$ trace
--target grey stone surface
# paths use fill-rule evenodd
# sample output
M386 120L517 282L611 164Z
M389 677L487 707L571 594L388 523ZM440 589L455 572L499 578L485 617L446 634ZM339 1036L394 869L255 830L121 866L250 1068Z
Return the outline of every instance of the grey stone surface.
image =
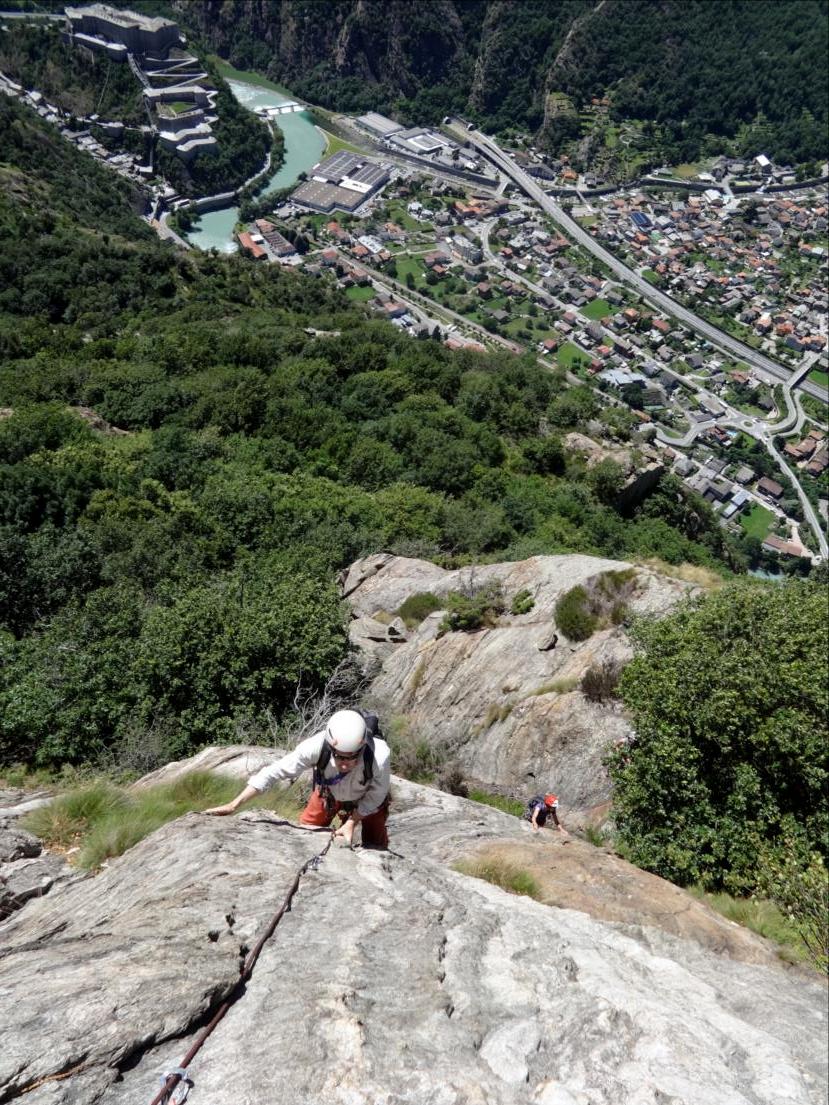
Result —
M78 878L77 874L62 858L44 852L40 839L19 827L17 818L13 812L10 816L0 816L0 920L19 910L32 899L47 894L57 882ZM22 805L29 805L24 791L5 796L9 804L8 809L15 811ZM41 798L41 803L52 799Z
M42 849L42 844L36 836L20 828L8 820L0 820L0 864L8 863L22 859L38 856Z
M447 864L471 846L528 839L524 824L493 810L411 784L396 783L391 853L338 848L303 879L297 897L262 954L253 979L192 1064L191 1105L616 1105L819 1105L825 1094L826 1000L823 984L776 967L735 962L651 927L602 923L583 913L517 897L452 870ZM26 1100L27 1105L150 1105L160 1072L177 1066L207 1014L233 987L240 959L283 899L298 867L322 847L326 835L302 830L259 810L224 820L191 814L157 831L95 878L65 886L0 926L0 1002L14 1014L5 1020L0 1058L0 1101Z
M578 555L535 557L519 562L492 564L447 571L429 562L385 555L357 561L347 572L343 589L352 611L351 641L367 659L371 700L385 720L449 750L469 780L493 790L521 795L551 789L560 795L564 807L586 817L610 798L609 780L601 761L610 745L631 739L632 731L618 704L589 702L578 688L586 669L607 660L626 663L633 651L623 627L603 629L584 642L570 642L555 623L555 607L560 596L574 586L588 584L603 572L631 569L629 563ZM407 597L428 590L440 598L452 591L466 592L495 581L500 582L507 604L520 590L529 590L535 600L532 610L520 616L504 615L493 628L437 635L442 613L431 614L401 642L383 641L377 619L391 617ZM664 615L694 588L637 566L632 594L627 602L632 614L658 616Z

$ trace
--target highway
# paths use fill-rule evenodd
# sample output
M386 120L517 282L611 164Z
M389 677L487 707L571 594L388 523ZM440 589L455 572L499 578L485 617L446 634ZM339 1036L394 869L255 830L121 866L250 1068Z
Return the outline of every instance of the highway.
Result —
M469 131L456 122L446 125L459 140L470 142L509 177L576 241L655 307L671 315L718 347L782 382L787 382L791 374L790 370L713 326L649 283L603 247L568 214L546 194L536 181L526 173L491 139L476 130ZM812 381L805 381L800 385L805 392L825 402L829 402L829 392Z

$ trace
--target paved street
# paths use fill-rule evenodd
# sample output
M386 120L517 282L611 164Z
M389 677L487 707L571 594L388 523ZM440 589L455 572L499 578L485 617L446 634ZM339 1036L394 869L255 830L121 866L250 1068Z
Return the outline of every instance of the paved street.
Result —
M652 285L599 244L567 213L546 194L536 181L527 174L489 138L476 130L468 131L459 124L450 124L457 139L469 141L482 153L489 158L566 231L568 235L614 272L623 282L632 287L647 301L673 316L716 346L782 382L787 382L791 371L713 326ZM825 402L829 401L829 392L812 381L805 381L801 386L805 392Z

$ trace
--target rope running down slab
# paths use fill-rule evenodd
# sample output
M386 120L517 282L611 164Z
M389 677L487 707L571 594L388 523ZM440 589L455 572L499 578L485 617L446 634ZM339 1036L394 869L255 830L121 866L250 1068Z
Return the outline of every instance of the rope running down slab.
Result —
M170 1096L184 1077L187 1068L208 1038L234 1003L239 992L250 978L257 960L265 944L272 935L285 913L290 910L292 900L298 889L302 878L309 870L317 867L331 847L334 837L333 831L328 841L321 851L307 860L299 869L289 890L281 906L272 917L256 944L249 953L240 972L240 976L230 993L188 1051L178 1068L167 1076L164 1085L152 1100L149 1105L163 1105L170 1100Z

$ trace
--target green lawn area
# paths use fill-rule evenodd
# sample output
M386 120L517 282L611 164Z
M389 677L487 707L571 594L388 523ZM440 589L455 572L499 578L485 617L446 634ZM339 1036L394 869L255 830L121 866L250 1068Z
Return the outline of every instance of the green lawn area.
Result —
M761 541L765 538L775 522L776 517L770 510L755 502L748 513L740 516L740 524L748 535L757 537Z
M182 114L189 111L195 110L196 104L191 101L173 101L164 103L163 107L167 109L176 115Z
M257 72L237 70L228 63L215 55L211 55L210 59L216 66L221 76L226 80L235 80L266 89L276 91L288 97L293 97L292 93L283 87L271 81Z
M702 168L702 163L683 163L673 168L672 175L678 178L685 179L690 179L696 176Z
M429 231L433 230L432 224L420 223L408 214L405 205L397 203L393 203L388 205L390 220L409 231Z
M816 369L812 369L809 373L807 378L822 387L829 387L829 373Z
M601 298L597 298L580 309L581 313L590 320L599 320L613 314L613 308L607 300Z
M354 285L346 289L346 296L353 301L358 302L365 302L373 298L375 294L375 290L371 285L363 286Z
M573 368L577 361L588 359L586 354L574 344L570 342L565 342L557 352L556 357L559 364L567 368Z
M652 270L646 269L642 271L643 278L649 283L653 285L659 285L662 279L660 275Z
M331 156L341 150L358 153L361 152L358 147L340 138L336 135L318 126L318 128L326 140L327 144L323 157Z
M398 275L397 279L405 283L407 273L412 273L416 283L417 284L423 283L425 270L423 263L419 258L408 256L399 256L395 260Z

